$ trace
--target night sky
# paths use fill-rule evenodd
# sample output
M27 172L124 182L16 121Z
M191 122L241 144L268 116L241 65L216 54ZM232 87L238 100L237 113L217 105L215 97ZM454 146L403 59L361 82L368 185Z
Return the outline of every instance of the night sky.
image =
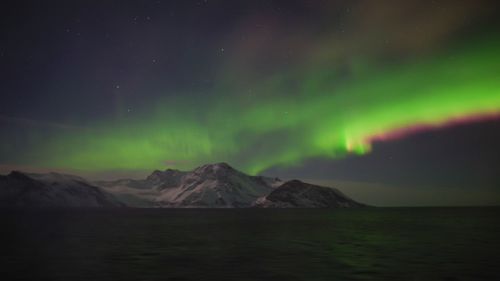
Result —
M382 205L471 205L500 204L500 11L498 1L388 1L274 1L159 0L155 1L17 1L3 6L0 19L0 174L11 170L64 172L93 178L143 177L155 169L175 168L187 170L206 163L225 162L247 173L306 179L313 182L334 185L360 201Z

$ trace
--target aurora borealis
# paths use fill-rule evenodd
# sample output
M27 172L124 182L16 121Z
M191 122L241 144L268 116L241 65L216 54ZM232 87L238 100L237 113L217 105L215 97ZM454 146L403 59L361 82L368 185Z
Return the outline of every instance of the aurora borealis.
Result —
M498 8L494 1L406 1L402 3L395 1L210 1L164 1L88 3L71 4L55 2L34 5L28 11L13 6L10 15L2 19L2 72L7 73L2 84L0 163L3 167L28 167L89 173L146 171L169 168L189 169L205 163L225 161L248 173L257 174L273 168L300 167L312 159L339 161L350 155L371 154L373 142L411 136L412 132L484 120L497 120L500 113L500 36L498 25ZM7 28L17 23L19 28Z
M328 70L318 69L305 73L299 73L305 84L292 99L275 94L263 102L259 100L235 106L240 101L229 95L202 105L193 105L181 100L173 106L167 101L162 101L156 109L135 120L98 124L97 128L63 134L43 149L51 155L58 156L47 161L55 166L70 167L77 169L151 169L164 165L187 169L220 158L232 163L236 162L246 171L255 174L275 165L295 165L305 158L322 156L335 157L348 153L368 153L370 149L370 139L385 135L397 130L415 126L430 125L440 126L455 119L496 114L500 109L500 82L498 78L500 59L497 54L499 45L479 46L452 54L453 59L438 57L431 60L389 69L368 69L338 86L327 78L321 78ZM264 86L262 90L274 93L286 93L286 87L296 76L292 75L270 86ZM199 116L191 116L190 111Z

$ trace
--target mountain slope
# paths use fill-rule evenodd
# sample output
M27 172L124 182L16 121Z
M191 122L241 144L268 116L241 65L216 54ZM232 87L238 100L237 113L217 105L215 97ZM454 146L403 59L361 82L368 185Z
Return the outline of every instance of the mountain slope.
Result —
M168 169L164 171L155 171L144 180L133 180L127 179L107 182L101 181L95 183L130 206L141 207L208 207L221 208L248 207L252 206L255 200L270 193L274 188L282 183L280 179L257 176L250 176L238 171L225 163L217 163L200 166L192 171L183 171Z
M339 208L362 207L363 205L349 198L336 189L314 185L302 182L298 180L293 180L286 182L274 190L268 195L259 199L255 203L255 207L272 208Z
M54 173L44 174L28 174L15 171L6 176L0 176L0 207L117 207L124 206L112 195L104 192L97 187L89 184L84 179L79 177Z
M349 198L336 189L309 184L296 180L284 182L277 178L247 175L233 168L225 163L217 163L204 165L188 172L169 169L162 171L155 171L149 176L143 180L125 179L110 181L99 181L91 184L81 177L55 173L41 174L28 174L15 171L6 176L0 176L0 207L116 207L125 206L150 208L154 207L179 208L239 208L244 207L281 208L335 208L358 207L365 206Z
M256 176L249 176L234 169L225 163L219 163L215 164L210 164L199 167L193 171L182 176L178 186L163 189L157 201L162 205L176 207L250 207L256 199L272 191L275 185L281 183L280 180Z
M121 180L109 182L98 182L97 184L130 206L141 207L152 207L231 208L246 207L289 208L297 207L312 208L327 208L356 207L363 206L344 195L336 189L308 184L296 180L284 182L279 179L259 176L249 176L233 168L225 163L217 163L200 166L192 171L186 172L175 170L155 171L144 180Z

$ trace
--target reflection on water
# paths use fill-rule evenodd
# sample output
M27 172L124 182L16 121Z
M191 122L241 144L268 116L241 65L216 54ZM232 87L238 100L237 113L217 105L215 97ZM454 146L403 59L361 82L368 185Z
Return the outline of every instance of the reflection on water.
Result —
M100 210L2 211L0 217L2 224L0 267L2 275L21 280L412 280L500 280L500 208L369 208L357 210L175 210L148 209Z

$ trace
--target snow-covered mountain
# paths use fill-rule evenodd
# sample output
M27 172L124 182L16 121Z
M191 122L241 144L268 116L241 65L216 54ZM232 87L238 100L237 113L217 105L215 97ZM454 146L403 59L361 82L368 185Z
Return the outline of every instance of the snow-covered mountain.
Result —
M256 199L271 192L275 186L281 184L280 179L274 179L257 176L249 176L234 169L225 163L219 163L205 165L197 168L193 171L184 175L177 186L170 186L162 189L158 201L161 205L172 206L223 207L250 207Z
M276 187L282 183L280 179L257 176L250 176L236 170L225 163L215 163L201 166L189 172L168 169L164 171L155 171L144 180L121 180L109 182L96 182L95 184L114 194L129 205L144 207L148 206L165 207L215 207L219 208L244 207L250 207L258 198L270 193Z
M328 208L359 207L363 205L354 201L335 189L308 184L295 180L284 182L277 178L258 176L250 176L239 171L224 163L202 165L192 171L183 171L168 169L164 171L155 171L146 178L141 180L131 179L123 179L112 181L99 181L91 183L80 177L55 173L41 174L30 174L18 172L12 172L6 176L0 176L0 207L117 207L122 206L152 208L240 208L251 207L274 208Z
M226 208L251 207L281 207L285 208L296 207L310 208L333 207L358 207L362 205L349 198L336 189L308 184L296 180L284 182L277 178L247 175L233 168L225 163L215 163L201 166L189 172L175 170L155 171L144 180L121 180L109 182L99 182L95 183L114 195L128 205L138 207L187 207Z
M118 207L125 206L112 195L103 191L99 188L90 184L84 179L76 176L66 175L56 173L40 174L28 174L14 171L6 176L0 176L0 207Z

